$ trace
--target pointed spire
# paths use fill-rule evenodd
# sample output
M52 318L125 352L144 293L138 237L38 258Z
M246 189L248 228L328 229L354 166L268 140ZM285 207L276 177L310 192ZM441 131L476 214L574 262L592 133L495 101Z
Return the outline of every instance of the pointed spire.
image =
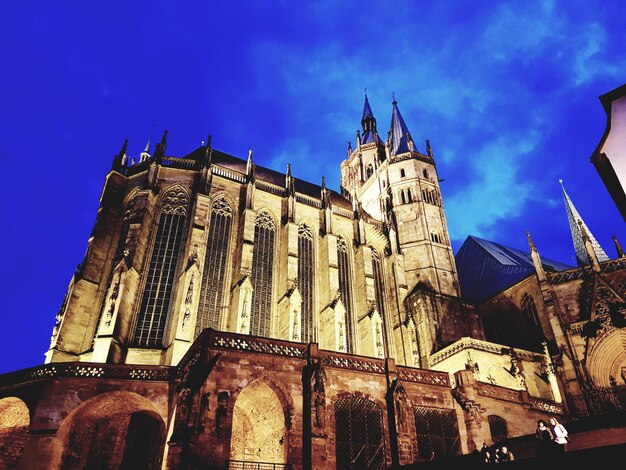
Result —
M530 232L527 230L526 232L530 249L530 253L537 276L540 282L546 281L547 279L540 256L536 247L532 239Z
M166 129L159 144L158 143L156 147L154 156L158 163L160 164L165 154L165 151L167 143L167 136L168 132Z
M291 169L291 165L289 162L287 165L287 169L285 181L285 187L289 196L294 196L295 194L295 182L293 176L292 178Z
M204 164L205 166L209 166L211 162L213 149L212 148L212 136L210 133L207 137L207 140L205 150L205 157Z
M249 152L247 160L246 169L246 174L250 177L252 176L253 166L253 150L249 148Z
M433 153L429 138L428 140L427 138L426 141L426 147L427 155L431 158L433 158Z
M359 144L366 144L374 142L382 144L382 142L378 136L376 119L375 118L368 100L367 94L365 94L365 99L363 112L361 122L363 132L360 140Z
M533 241L530 233L528 229L526 232L530 249L532 251L537 251L537 249Z
M391 156L409 152L409 141L411 141L410 133L406 124L399 110L394 96L393 103L392 116L390 134Z
M582 220L578 220L578 224L582 237L585 249L589 260L592 267L594 271L599 272L601 271L598 258L590 237L589 237L585 228Z
M113 161L112 170L116 171L120 171L125 164L128 158L126 154L127 150L128 143L128 139L125 139L124 143L119 153L115 156Z
M626 257L626 254L622 248L621 245L617 239L617 237L615 234L611 236L614 242L618 258L622 258Z
M564 188L562 179L558 179L561 185L566 207L570 228L572 235L576 256L577 262L579 266L591 265L592 261L589 257L585 244L585 237L588 237L589 244L599 262L607 261L609 258L594 237L582 219L566 192Z
M151 140L152 136L150 136L143 152L140 153L140 162L150 159L150 153Z

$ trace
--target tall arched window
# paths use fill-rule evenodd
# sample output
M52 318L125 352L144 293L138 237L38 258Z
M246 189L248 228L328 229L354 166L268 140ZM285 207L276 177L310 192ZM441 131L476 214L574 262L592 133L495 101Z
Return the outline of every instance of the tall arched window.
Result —
M254 237L254 249L252 263L252 281L253 289L250 333L254 335L268 337L271 332L272 285L275 227L274 222L267 212L259 212L256 219Z
M525 293L523 297L522 304L522 308L524 312L526 318L530 325L535 326L533 327L541 328L541 326L536 307L533 299L529 294Z
M347 353L353 353L353 323L352 300L351 293L352 289L351 284L351 278L347 242L342 238L338 236L337 243L337 249L339 284L339 289L341 294L341 298L344 304L346 311L346 322L345 326L346 332L346 337Z
M227 268L227 260L229 249L229 242L232 224L232 210L223 196L213 202L212 206L203 273L198 310L198 317L195 330L196 337L206 328L219 328L223 299L225 275Z
M522 347L535 351L542 351L542 343L544 339L543 329L541 325L535 303L532 297L528 293L524 293L522 300L522 309L524 318L524 322L527 329L526 333L524 335L524 342L522 343Z
M385 308L384 305L385 303L384 284L382 266L380 257L378 253L374 250L372 250L372 269L374 277L375 294L375 298L377 309L384 323Z
M177 267L181 243L183 238L189 201L188 195L180 187L164 194L162 206L151 258L135 331L135 344L140 347L162 347L165 329Z
M313 299L314 277L313 240L312 231L307 225L303 224L298 228L298 285L302 297L301 320L301 337L303 342L307 342L315 340L313 328Z

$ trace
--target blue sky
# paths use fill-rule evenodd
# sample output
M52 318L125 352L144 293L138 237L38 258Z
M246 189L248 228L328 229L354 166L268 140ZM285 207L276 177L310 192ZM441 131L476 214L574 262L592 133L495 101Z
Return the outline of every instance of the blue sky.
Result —
M139 156L152 132L154 141L169 130L167 154L181 156L199 146L211 134L214 148L244 158L252 147L256 163L282 172L290 162L294 176L318 183L324 175L330 187L339 189L339 165L360 123L365 88L383 137L390 127L392 92L420 150L426 137L432 141L454 252L470 234L526 250L526 229L530 230L542 256L575 265L573 249L558 179L562 178L568 193L595 237L610 257L615 257L612 233L626 245L625 225L589 159L604 132L606 117L598 96L626 83L626 13L620 1L528 1L522 2L461 1L379 2L302 2L296 9L293 2L218 1L206 2L51 2L7 1L0 3L0 46L3 72L0 76L0 130L4 223L0 235L4 253L0 269L0 373L42 363L57 312L75 267L82 259L95 217L104 178L125 138L129 139L129 155Z

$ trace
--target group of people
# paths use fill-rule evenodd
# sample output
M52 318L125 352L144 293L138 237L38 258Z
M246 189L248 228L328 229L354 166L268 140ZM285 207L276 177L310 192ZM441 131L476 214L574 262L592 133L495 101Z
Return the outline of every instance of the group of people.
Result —
M547 457L557 455L565 451L565 445L568 441L568 430L554 417L547 422L542 419L538 420L535 435L537 441L536 452L536 457ZM480 458L480 462L488 464L499 463L513 461L515 457L505 444L499 444L491 447L484 443L479 453L477 449L474 451Z
M487 464L508 462L514 460L514 454L510 451L506 445L495 446L492 450L486 443L484 443L480 452L481 460L482 462Z
M538 458L565 452L565 446L568 441L568 430L554 417L549 420L549 424L543 419L538 420L535 435L537 440L536 455Z

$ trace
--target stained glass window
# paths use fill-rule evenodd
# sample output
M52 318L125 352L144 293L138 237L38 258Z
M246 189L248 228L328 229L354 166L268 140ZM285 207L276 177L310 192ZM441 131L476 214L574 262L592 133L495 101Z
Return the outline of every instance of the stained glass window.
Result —
M167 193L164 197L150 262L135 331L135 345L141 347L162 347L164 335L182 239L184 234L185 224L189 200L187 194L180 188Z
M351 276L349 262L348 247L346 241L342 238L338 236L337 243L338 273L339 277L339 288L342 301L346 309L346 338L347 352L352 354L354 349L353 340L353 326L352 295Z
M275 227L272 218L265 212L259 212L255 223L254 242L254 250L252 264L252 282L253 288L250 333L257 336L268 337L271 332L272 286Z
M313 330L313 299L314 277L313 240L312 231L308 226L303 224L298 228L298 287L302 297L301 320L301 334L302 342L315 341L315 333Z
M225 198L221 197L213 202L212 206L203 273L198 310L198 317L195 330L196 337L206 328L220 329L220 314L222 309L226 266L229 249L229 241L232 223L232 211Z

